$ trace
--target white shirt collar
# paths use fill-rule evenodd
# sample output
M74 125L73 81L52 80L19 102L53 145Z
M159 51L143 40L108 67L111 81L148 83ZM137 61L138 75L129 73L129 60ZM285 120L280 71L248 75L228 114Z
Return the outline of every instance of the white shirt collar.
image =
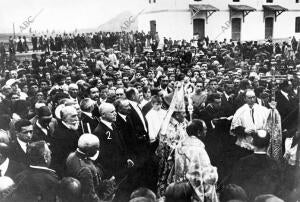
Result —
M100 103L102 103L106 102L107 98L105 99L100 98Z
M100 118L101 122L105 125L112 130L113 130L112 125L112 123L102 119L103 118Z
M27 151L27 143L26 143L22 141L18 138L17 139L17 140L22 149L26 154Z
M50 171L54 172L56 171L43 166L36 166L30 165L29 167L37 169L47 170Z
M281 92L289 101L288 93L285 92L281 90Z
M256 151L253 153L258 154L267 154L267 152L261 151Z
M129 100L129 103L133 106L138 106L138 103L133 101Z
M91 112L86 112L82 111L82 113L83 113L88 116L88 117L93 118L93 116Z
M78 101L77 97L75 98L74 98L70 96L70 99L75 102L78 103Z
M120 113L118 113L122 119L126 122L126 115L124 115Z
M223 93L227 100L229 99L229 95L224 91Z
M250 108L250 106L247 104L246 104L249 109L254 109L259 105L257 103L253 103L255 104L252 106L252 108Z
M9 163L9 158L5 158L7 159L0 165L1 175L1 176L5 176L6 171L7 171Z
M43 128L39 123L39 120L37 120L36 124L42 131L45 135L48 135L48 133L47 129Z
M69 125L63 121L62 120L62 124L69 129L71 129Z

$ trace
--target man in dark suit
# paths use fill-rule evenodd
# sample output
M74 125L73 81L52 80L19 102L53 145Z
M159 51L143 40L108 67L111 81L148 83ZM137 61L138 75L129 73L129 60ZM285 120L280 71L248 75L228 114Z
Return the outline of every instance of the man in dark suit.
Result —
M11 178L14 179L16 175L25 169L25 167L24 165L13 160L8 157L10 151L9 150L9 138L7 134L8 133L0 133L0 177L2 176L6 176Z
M94 117L92 113L95 107L96 107L95 103L96 102L89 98L86 98L82 100L80 104L81 114L81 121L80 126L81 124L80 130L82 130L82 133L90 133L93 131L94 131L98 124L98 120Z
M51 168L55 169L59 176L60 175L64 175L65 167L65 162L69 154L74 151L77 147L77 143L79 136L78 130L79 126L78 114L76 110L73 106L65 106L61 111L61 121L59 121L51 139L50 143L52 154L52 159Z
M67 170L69 175L79 180L82 187L81 197L82 201L100 201L100 199L107 200L112 197L113 193L108 190L108 186L114 187L114 179L108 180L101 180L102 175L102 171L94 165L93 160L97 158L99 154L99 139L95 135L86 133L79 138L77 150L69 155L66 162L67 166Z
M124 141L114 123L116 120L116 113L115 108L112 104L108 103L102 103L99 108L99 112L101 116L100 121L97 127L93 133L99 138L100 142L100 156L96 162L102 166L104 170L104 178L109 178L115 176L117 181L122 179L127 173L129 168L133 166L134 164L132 160L128 158L126 147Z
M20 119L22 120L18 120L15 124L16 136L17 138L11 142L11 144L9 146L10 150L9 154L9 158L17 162L21 163L25 165L29 165L29 163L26 155L27 149L27 145L32 141L33 133L33 127L30 121L25 119Z
M150 159L151 155L150 140L148 132L148 125L146 119L138 105L139 97L138 90L134 88L129 88L126 92L126 96L129 101L131 110L127 117L128 128L129 128L130 139L127 139L128 147L135 156L137 161L135 163L137 171L140 175L139 179L137 186L152 186L153 182L152 182L154 178L149 173L151 169L153 163Z
M221 108L222 108L224 112L226 117L233 115L235 111L234 110L234 102L233 104L234 98L234 84L231 82L227 82L226 84L225 82L224 89L225 90L221 95Z
M126 146L127 146L131 143L127 142L134 139L130 136L132 135L129 130L130 129L127 121L128 121L127 117L129 114L131 110L131 108L128 100L120 98L121 99L116 100L114 104L114 107L115 105L117 111L116 120L115 124L117 128L125 142Z
M0 176L5 176L15 179L16 175L25 169L25 167L24 165L13 160L8 158L8 148L7 144L3 143L0 143Z
M19 202L44 201L51 202L55 202L57 198L58 194L59 180L54 170L48 168L50 164L51 160L51 152L47 145L45 141L40 141L32 143L28 146L28 156L30 164L30 167L20 173L16 177L15 182L17 185L12 197L12 201Z
M116 125L117 128L120 134L120 135L124 141L127 148L130 144L135 145L137 145L137 142L133 143L133 141L137 141L133 135L130 131L129 125L127 117L129 114L131 110L130 104L128 100L126 99L122 99L122 98L117 100L114 104L117 110ZM116 199L123 199L123 201L128 201L129 197L132 192L132 191L136 189L136 183L137 185L140 180L140 174L136 167L134 167L129 171L129 175L127 179L122 185L119 189L120 191L116 194ZM127 149L128 153L128 156L134 161L132 162L136 162L136 156L133 151L132 149Z
M37 51L37 44L38 40L36 36L35 37L34 33L31 39L33 48L33 51Z
M127 117L128 121L129 121L130 131L134 134L136 139L137 139L140 145L144 147L149 145L149 141L148 128L147 121L138 105L139 101L139 94L137 89L133 88L129 88L126 92L126 96L129 101L131 110ZM131 146L137 146L135 145L128 145ZM134 147L129 147L132 148Z
M257 196L263 194L276 194L280 185L281 181L281 173L280 168L276 161L270 158L267 154L267 149L269 144L270 138L270 134L263 130L259 130L253 134L253 144L255 148L254 150L254 154L243 158L239 160L237 164L233 170L231 178L230 183L236 184L242 187L247 192L250 199L253 200Z
M91 86L87 89L88 97L94 101L95 101L95 106L92 112L92 115L95 117L99 117L99 113L98 106L99 106L101 102L100 103L100 98L99 89L95 86Z
M155 60L155 63L161 66L163 66L164 63L166 63L167 57L165 56L165 52L162 52L160 55L159 52L157 52Z
M34 141L38 141L43 140L49 143L50 142L51 134L50 128L49 125L52 120L52 114L50 110L47 106L43 106L37 109L37 120L33 126L33 136L32 140Z
M279 85L280 89L276 92L275 97L275 99L277 103L276 107L278 111L281 116L282 124L282 128L283 132L286 128L288 134L293 135L295 131L293 133L293 128L295 128L297 123L298 105L296 99L292 97L290 93L291 91L291 83L288 82L290 81L285 81Z

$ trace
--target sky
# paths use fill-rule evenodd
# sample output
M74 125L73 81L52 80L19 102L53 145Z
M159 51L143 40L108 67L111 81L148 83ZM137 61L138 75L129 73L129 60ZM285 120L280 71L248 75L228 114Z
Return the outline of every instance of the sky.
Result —
M22 28L24 32L28 32L31 26L32 31L41 31L46 32L47 28L50 33L54 30L57 32L63 32L65 31L70 32L76 29L89 28L95 28L109 20L124 11L130 11L135 14L142 10L145 0L1 0L0 15L0 33L13 33L13 22L14 24L16 33L20 32ZM29 18L31 22L24 25ZM32 19L37 15L37 16L33 21Z

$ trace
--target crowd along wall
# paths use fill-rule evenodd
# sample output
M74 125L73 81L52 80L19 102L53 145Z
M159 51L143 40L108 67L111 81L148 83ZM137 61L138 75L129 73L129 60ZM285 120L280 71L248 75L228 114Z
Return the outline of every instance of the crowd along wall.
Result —
M273 39L282 38L288 38L294 36L300 39L300 33L295 33L295 21L296 17L300 17L300 3L295 3L295 0L274 0L273 3L266 3L266 0L258 0L254 1L240 0L240 2L234 2L231 0L203 0L199 2L191 0L187 1L181 0L156 0L156 3L149 3L150 0L146 0L145 11L143 13L139 18L139 30L146 32L151 31L150 24L151 21L156 23L156 30L161 38L164 37L170 37L177 40L184 39L189 39L193 38L194 30L193 23L194 23L189 5L200 4L209 4L219 9L220 10L215 12L207 19L204 12L201 12L195 17L204 20L204 31L206 36L213 40L223 40L224 38L228 40L232 38L232 18L240 18L241 20L240 41L253 40L263 40L267 37L265 36L266 28L266 17L270 17L273 18ZM256 9L243 18L242 12L231 13L228 5L246 5ZM279 5L288 9L275 19L275 13L266 13L262 5Z

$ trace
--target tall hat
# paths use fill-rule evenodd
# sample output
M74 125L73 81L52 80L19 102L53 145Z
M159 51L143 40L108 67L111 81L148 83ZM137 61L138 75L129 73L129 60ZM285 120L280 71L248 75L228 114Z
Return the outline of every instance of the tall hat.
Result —
M183 85L181 83L177 83L174 94L171 104L171 106L173 102L175 105L175 112L183 112L187 111L185 109L184 92Z

